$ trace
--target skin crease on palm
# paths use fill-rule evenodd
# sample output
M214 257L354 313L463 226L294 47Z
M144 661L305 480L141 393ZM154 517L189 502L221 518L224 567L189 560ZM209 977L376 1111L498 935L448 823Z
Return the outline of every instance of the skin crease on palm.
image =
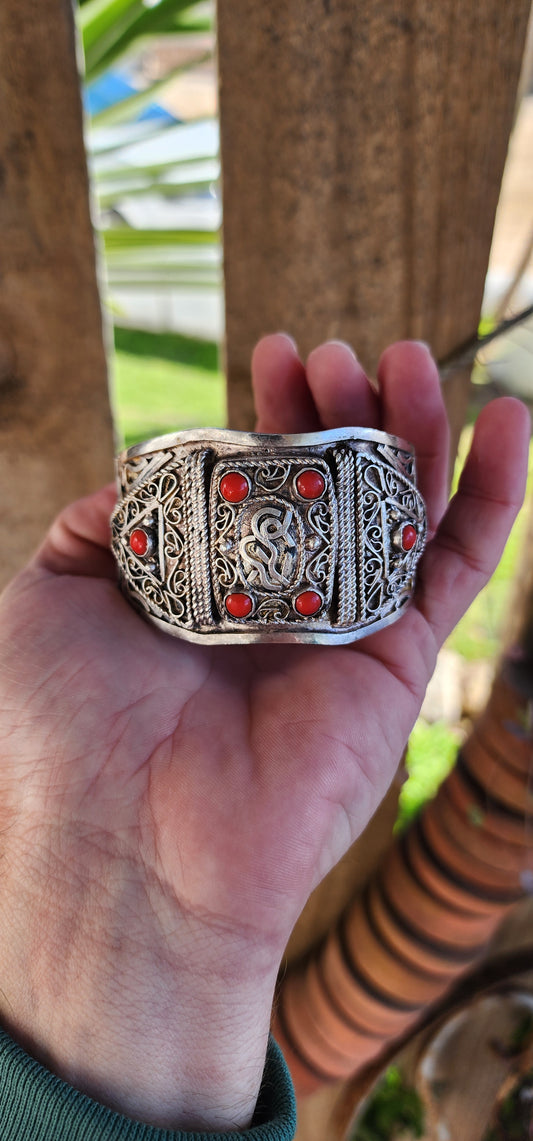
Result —
M417 450L418 482L428 508L431 541L421 562L415 601L396 625L350 646L198 646L167 636L137 616L118 591L107 526L115 491L110 487L65 509L33 562L6 590L0 603L0 717L3 747L0 773L2 1022L21 1044L66 1080L129 1116L169 1128L243 1129L252 1117L263 1067L275 980L284 946L309 893L362 831L391 782L433 669L438 648L495 567L524 492L529 434L528 412L511 397L492 402L481 414L458 493L446 511L448 435L437 370L425 345L403 341L385 351L372 387L348 346L333 341L317 348L303 365L289 336L278 334L264 338L255 349L252 367L259 431L291 433L347 425L373 426L409 439Z

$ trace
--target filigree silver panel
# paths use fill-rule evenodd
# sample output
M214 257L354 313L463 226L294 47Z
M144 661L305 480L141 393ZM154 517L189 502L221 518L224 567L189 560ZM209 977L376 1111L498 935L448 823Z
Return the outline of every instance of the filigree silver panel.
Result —
M310 465L309 456L287 455L282 461L257 459L242 454L220 461L215 466L212 473L210 499L211 562L214 594L221 620L233 619L226 606L229 593L242 592L252 600L250 616L234 619L252 630L283 619L297 630L310 618L300 613L295 605L303 593L312 591L320 598L320 605L312 616L316 625L327 627L330 623L329 611L333 590L338 534L336 500L332 476L328 464L316 456ZM248 482L249 492L241 503L229 503L221 491L224 478L233 473L242 474ZM323 489L312 501L298 493L298 477L310 470L322 477Z
M113 546L124 591L130 600L166 631L197 641L294 641L341 642L354 640L395 620L411 598L416 565L424 546L426 531L424 504L416 487L415 458L408 444L391 436L366 429L347 429L289 437L267 436L216 430L177 433L135 446L118 458L118 474L121 498L112 518Z
M203 467L209 450L204 449L179 456L170 451L156 457L162 462L134 462L123 465L120 481L126 492L112 517L113 548L121 574L122 583L135 602L153 616L186 627L209 622L211 618L211 595L207 556L207 526ZM136 533L146 537L146 550L136 550L132 540Z
M413 590L415 568L426 539L425 509L420 495L411 481L404 475L405 467L399 462L393 467L390 463L390 450L385 464L382 457L383 450L374 448L357 454L357 507L359 520L358 549L359 582L358 617L360 622L369 623L387 616L402 607L409 598ZM417 536L416 544L410 549L404 550L399 536L400 528L413 525Z

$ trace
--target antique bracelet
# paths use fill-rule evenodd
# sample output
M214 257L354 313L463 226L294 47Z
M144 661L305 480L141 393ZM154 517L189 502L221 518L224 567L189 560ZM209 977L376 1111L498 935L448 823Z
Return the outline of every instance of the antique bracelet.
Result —
M124 593L151 621L170 634L204 643L290 642L347 643L380 629L399 618L412 595L416 565L423 551L426 533L425 505L416 487L414 453L409 443L388 434L362 427L295 435L265 435L215 429L190 430L155 438L129 448L117 458L117 474L121 497L112 517L113 548Z

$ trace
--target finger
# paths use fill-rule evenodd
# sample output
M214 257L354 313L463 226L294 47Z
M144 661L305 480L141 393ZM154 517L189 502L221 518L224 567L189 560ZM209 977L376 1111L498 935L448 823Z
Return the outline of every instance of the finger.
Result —
M316 409L307 382L305 370L293 341L288 335L282 333L265 336L257 343L252 356L252 379L257 417L257 431L267 433L298 433L318 430L320 425Z
M380 427L380 404L377 396L350 346L340 341L328 341L311 352L306 363L307 378L323 428L327 429L346 426Z
M98 491L67 506L55 520L35 558L36 564L58 575L68 574L112 578L116 577L115 563L110 548L111 536L109 519L116 500L116 488L113 482Z
M403 437L414 446L417 459L418 485L427 507L429 532L433 534L446 508L448 495L449 429L437 367L427 347L421 343L404 341L391 346L382 355L378 368L378 380L383 409L383 426L385 431Z
M457 493L452 500L435 538L428 548L420 565L416 602L432 629L439 645L443 642L493 572L500 558L512 524L522 503L526 485L530 426L529 415L525 407L514 398L506 397L491 402L481 413L478 419L470 452L461 477Z

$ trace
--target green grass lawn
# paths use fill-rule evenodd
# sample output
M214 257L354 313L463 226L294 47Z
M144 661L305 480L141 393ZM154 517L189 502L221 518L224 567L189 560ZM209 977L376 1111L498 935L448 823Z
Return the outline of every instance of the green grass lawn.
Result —
M217 346L170 333L160 334L117 328L115 332L114 391L116 418L121 440L127 446L146 438L167 432L201 426L223 426L226 418L224 377L219 369Z

